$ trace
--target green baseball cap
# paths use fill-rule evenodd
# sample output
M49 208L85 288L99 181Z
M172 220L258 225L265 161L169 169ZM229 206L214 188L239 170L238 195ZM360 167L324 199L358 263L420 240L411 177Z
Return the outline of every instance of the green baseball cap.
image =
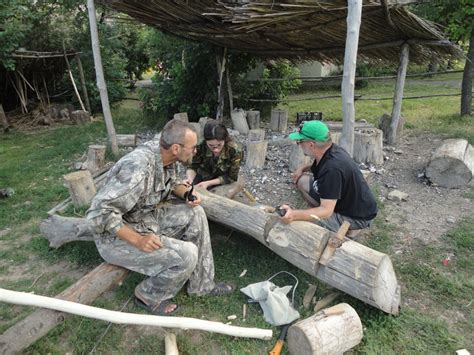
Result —
M311 140L316 141L323 142L327 140L329 136L329 129L327 125L321 121L317 120L312 120L310 121L304 121L303 125L299 129L298 131L289 134L289 138L293 140Z

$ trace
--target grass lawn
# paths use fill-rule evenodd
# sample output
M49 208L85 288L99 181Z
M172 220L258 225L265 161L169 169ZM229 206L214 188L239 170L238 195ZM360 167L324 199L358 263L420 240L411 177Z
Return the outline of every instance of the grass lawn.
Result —
M86 126L69 126L29 133L16 132L0 136L0 187L11 187L16 191L13 197L0 200L0 275L3 288L53 296L77 281L78 276L68 271L78 269L85 272L102 262L93 243L71 243L57 250L51 249L39 232L39 224L48 210L67 197L67 190L62 184L62 175L72 170L75 162L81 160L89 144L105 142L106 130L102 120ZM390 255L400 281L407 292L401 296L422 295L426 301L421 305L411 305L403 309L398 317L390 316L343 294L336 301L350 303L361 317L365 337L352 353L369 354L453 353L458 349L474 350L473 336L474 330L472 299L474 292L473 277L474 219L460 221L445 237L443 246L456 255L456 262L448 269L439 264L439 256L446 251L439 246L418 246L408 255L391 255L393 227L379 219L368 246ZM30 354L89 353L93 350L102 353L161 353L163 348L162 330L118 325L74 316L68 319L27 350ZM297 304L302 304L303 295L310 283L318 285L316 297L321 297L332 290L291 265L251 238L212 224L213 244L216 265L217 279L231 281L239 287L265 279L280 270L290 271L300 279L300 285L296 294ZM460 119L457 115L461 101L458 96L404 101L402 111L409 134L427 131L445 134L451 137L464 137L474 144L474 125L471 118ZM243 294L236 292L228 297L210 297L192 298L180 291L176 300L183 308L179 315L226 322L229 315L237 314L234 325L268 328L257 305L250 305L246 321L242 320L242 305L247 301ZM271 341L249 340L202 332L179 331L177 335L180 351L184 354L264 354L272 348L280 330L273 327L275 338ZM97 300L93 305L113 310L137 311L129 302L135 286L143 277L132 273L120 287ZM141 112L136 108L136 102L126 102L112 111L117 133L132 133L142 126ZM288 104L291 118L299 111L323 111L326 119L340 120L342 116L340 98L315 101L301 101ZM390 113L392 101L356 101L356 116L375 123L384 112ZM410 96L459 90L449 85L430 84L434 79L408 80L405 95ZM25 316L33 309L0 303L0 334ZM392 97L394 84L380 83L358 91L363 97ZM466 320L451 325L443 319L454 312L464 313ZM293 95L297 98L340 93L330 90ZM65 263L67 271L49 272L47 267ZM37 280L35 266L44 268L46 274ZM312 312L300 309L303 318L310 316ZM248 270L245 278L238 278L244 268ZM81 215L84 211L69 210L70 214ZM474 191L470 191L466 197L474 200ZM284 278L277 283L283 284L290 281Z

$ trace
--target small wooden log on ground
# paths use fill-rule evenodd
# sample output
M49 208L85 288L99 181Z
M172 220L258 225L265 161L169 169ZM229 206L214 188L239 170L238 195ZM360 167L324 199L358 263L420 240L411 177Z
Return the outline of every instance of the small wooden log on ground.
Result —
M74 123L79 124L85 124L91 122L90 115L90 113L84 110L76 110L71 113L71 119Z
M240 133L243 134L247 135L249 131L249 127L247 122L246 117L245 111L241 109L238 109L231 112L231 116L233 127L236 130Z
M95 188L91 173L87 170L83 170L67 174L63 176L64 178L65 185L68 189L74 206L79 207L85 206L89 204L96 193L96 188Z
M186 112L181 112L183 113L175 113L173 117L175 119L177 119L185 122L189 122L188 116Z
M68 301L47 297L35 295L29 293L12 291L0 288L0 301L16 304L40 307L46 308L110 322L120 324L148 325L182 329L190 329L201 330L239 337L244 337L268 340L272 338L272 330L268 329L248 328L232 326L217 322L191 318L148 315L118 312L85 305L75 302Z
M21 321L17 323L0 335L0 354L5 354L20 353L25 349L47 334L51 330L64 321L68 314L48 309L42 309L34 312ZM106 291L112 287L122 282L129 271L123 268L105 263L103 263L82 278L73 285L55 297L55 298L86 304L90 304Z
M250 110L251 111L247 111L247 121L250 129L260 129L260 111L256 111Z
M275 108L271 110L271 115L270 128L272 131L281 132L283 133L287 131L288 121L288 110Z
M378 128L382 130L383 132L383 139L387 141L390 131L391 119L392 119L391 115L385 113L380 117L379 122ZM399 137L402 135L404 127L405 121L405 119L401 116L400 116L397 129L396 136Z
M267 150L268 145L268 141L264 140L262 141L249 141L247 144L247 149L246 168L263 168L265 161Z
M342 354L352 348L359 344L362 339L363 333L362 324L358 315L354 309L345 302L318 312L318 313L293 325L289 328L287 337L289 350L291 354L297 355L304 354Z
M87 160L84 164L85 169L89 170L93 174L98 171L104 167L105 163L106 145L90 145L88 148Z
M311 157L305 155L302 149L293 141L291 144L289 160L289 169L292 173L293 172L299 167L303 165L306 165L311 163Z
M464 139L447 139L436 150L431 157L430 161L426 169L426 176L434 183L447 188L459 188L465 186L472 178L474 174L474 148Z
M165 342L165 355L179 355L179 353L176 339L176 335L172 333L167 333L164 340Z

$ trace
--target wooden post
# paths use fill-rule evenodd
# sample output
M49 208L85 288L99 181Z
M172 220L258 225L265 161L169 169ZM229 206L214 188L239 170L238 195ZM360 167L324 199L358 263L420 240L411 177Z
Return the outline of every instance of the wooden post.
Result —
M350 305L343 303L325 309L306 319L300 321L293 325L289 328L287 337L288 343L288 348L291 354L295 355L304 354L342 354L359 344L363 336L363 330L361 321L356 311Z
M97 84L100 95L104 117L111 146L112 152L115 156L118 156L119 152L116 135L111 113L110 108L107 89L104 77L102 62L99 43L94 0L87 0L88 13L89 17L91 35L91 39L97 80Z
M227 49L228 48L224 47L222 58L222 63L220 60L219 56L216 56L216 60L219 80L218 91L218 104L216 112L216 119L220 122L222 122L223 118L223 113L225 101L225 97L223 87L223 81L224 73L226 65L226 55Z
M248 168L263 168L265 161L268 144L268 141L264 140L259 141L248 141L247 146L247 157L245 166Z
M259 129L260 127L260 111L256 111L250 110L251 111L247 111L247 119L250 129Z
M409 47L408 43L403 43L400 56L400 62L398 70L397 79L395 88L395 92L391 117L390 129L387 141L388 145L393 145L396 143L397 135L397 131L399 123L400 118L404 87L405 83L406 73L409 60Z
M86 111L80 95L77 88L71 69L70 65L66 52L65 48L64 39L62 43L64 56L66 62L70 79L73 86L74 91L78 100L82 110L85 111Z
M96 189L91 175L90 171L86 170L82 170L67 174L63 176L65 184L69 191L74 206L79 207L85 206L89 205L92 199L96 193Z
M85 168L91 172L91 174L92 174L99 170L103 168L105 164L105 160L106 146L104 145L90 145L88 148L88 152L87 159L85 163Z
M263 141L265 138L265 130L263 129L251 129L248 134L248 141L257 142Z
M228 66L226 69L226 78L227 88L229 100L229 110L230 114L232 112L234 108L233 103L233 95L230 77L230 72Z
M90 103L89 99L85 80L82 63L80 58L80 54L76 54L76 58L75 56L77 62L78 68L81 84L83 94L87 111L92 115ZM48 100L49 102L49 97Z
M343 125L341 142L341 146L348 152L350 156L353 156L354 129L355 115L354 94L355 80L355 76L360 26L361 22L362 0L348 0L348 5L347 28L344 63L343 77L341 89L343 117Z
M5 132L6 134L9 130L9 124L5 114L4 111L2 103L0 103L0 121L3 127L4 134Z
M0 354L12 354L21 353L28 347L44 336L58 325L62 323L70 315L63 313L48 309L41 309L35 311L25 318L8 329L2 334L0 334ZM55 298L86 304L90 304L102 294L113 286L121 283L129 271L121 267L103 263L57 296Z
M175 113L173 117L175 119L177 119L185 122L189 122L188 116L186 112L182 112L180 113Z
M283 133L286 132L288 123L288 110L275 108L271 110L271 115L270 128L272 131L281 132Z

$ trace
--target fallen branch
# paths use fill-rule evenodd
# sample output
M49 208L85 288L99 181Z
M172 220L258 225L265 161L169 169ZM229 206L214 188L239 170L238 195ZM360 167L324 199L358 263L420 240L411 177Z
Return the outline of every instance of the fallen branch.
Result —
M63 300L42 296L34 295L29 293L12 291L0 288L0 301L15 304L30 306L41 307L63 312L106 321L119 324L128 324L157 326L174 328L203 330L237 337L246 337L267 340L271 340L273 332L269 329L249 328L238 327L216 322L191 318L147 315L117 312Z

